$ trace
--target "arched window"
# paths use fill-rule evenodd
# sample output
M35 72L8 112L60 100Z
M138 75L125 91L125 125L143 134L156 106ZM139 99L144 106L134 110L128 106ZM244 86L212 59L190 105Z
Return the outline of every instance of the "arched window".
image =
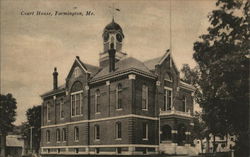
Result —
M121 95L122 89L122 85L120 84L119 83L116 89L116 109L121 109L122 107L122 99Z
M77 81L76 81L71 88L71 115L72 117L77 116L83 115L83 86L81 82Z
M67 138L66 133L66 128L63 128L62 131L62 141L66 141L66 136Z
M47 104L47 121L49 122L51 119L51 107L49 101Z
M74 129L74 139L75 141L79 141L79 129L80 128L76 127Z
M116 122L115 127L115 135L116 139L121 139L122 137L122 127L121 122Z
M99 125L95 125L94 128L94 139L96 140L100 140L100 129Z
M144 110L148 110L148 86L144 85L142 85L142 109Z
M60 130L58 128L56 131L56 141L59 142L60 142Z
M50 142L50 131L48 129L46 132L46 141L49 142Z
M100 112L100 91L98 88L95 93L95 112L98 113Z

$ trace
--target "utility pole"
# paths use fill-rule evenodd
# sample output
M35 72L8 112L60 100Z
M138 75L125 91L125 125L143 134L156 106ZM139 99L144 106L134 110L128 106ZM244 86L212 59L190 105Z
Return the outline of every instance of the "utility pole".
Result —
M32 146L33 142L33 137L32 139L33 135L33 128L35 127L30 127L30 133L31 131L30 136L30 148L31 154L33 154L33 150Z

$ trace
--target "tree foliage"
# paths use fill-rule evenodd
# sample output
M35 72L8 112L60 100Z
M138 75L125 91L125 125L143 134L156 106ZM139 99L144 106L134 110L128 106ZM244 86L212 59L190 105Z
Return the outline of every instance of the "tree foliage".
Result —
M13 122L15 121L16 111L17 106L16 105L16 99L11 95L13 94L2 95L1 93L0 98L0 134L2 137L2 141L0 141L2 145L1 148L2 148L1 152L1 156L5 157L5 152L6 136L8 133L8 132L12 131L14 127Z
M209 16L210 26L208 29L208 33L200 36L200 41L194 42L194 50L195 52L193 56L199 66L200 76L198 83L201 90L201 94L198 100L198 102L204 110L203 118L207 124L211 132L215 135L225 135L228 133L232 133L238 136L238 145L240 149L237 151L241 152L241 157L247 156L248 149L246 149L248 143L243 140L248 140L247 135L249 115L249 68L250 40L250 5L248 1L224 0L218 0L216 4L218 9L212 11ZM243 134L246 138L242 138Z
M13 94L2 95L1 93L0 98L0 122L1 128L0 126L0 131L2 134L6 134L11 131L12 131L13 127L14 127L13 123L16 119L15 120L17 106L16 105L16 99L11 95Z
M30 142L31 130L32 127L32 145L34 150L38 153L40 147L41 135L41 105L39 105L28 109L26 112L27 120L29 121L25 124L24 131L24 137L25 135Z

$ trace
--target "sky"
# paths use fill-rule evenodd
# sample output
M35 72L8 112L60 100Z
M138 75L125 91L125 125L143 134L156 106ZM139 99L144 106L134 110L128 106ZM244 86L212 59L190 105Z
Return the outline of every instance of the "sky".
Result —
M43 103L40 95L52 88L52 76L53 68L57 67L59 74L59 85L63 84L76 56L80 56L81 60L89 64L98 65L99 54L103 49L102 33L104 28L112 19L112 6L121 10L114 13L115 21L122 27L125 37L123 45L123 52L142 61L162 56L169 47L171 43L174 60L179 70L185 62L192 67L196 64L192 57L193 53L193 43L198 40L199 36L205 33L209 24L207 16L215 7L215 0L171 0L171 27L172 41L170 42L170 0L138 0L140 1L128 0L115 1L107 0L91 0L93 1L81 0L2 0L1 3L0 51L1 56L0 61L1 78L0 86L1 94L12 93L17 101L17 115L15 124L18 125L27 120L26 119L25 113L28 108ZM55 11L62 12L82 12L91 11L95 15L89 16L54 16ZM51 12L52 16L26 15L22 15L23 13L34 12Z

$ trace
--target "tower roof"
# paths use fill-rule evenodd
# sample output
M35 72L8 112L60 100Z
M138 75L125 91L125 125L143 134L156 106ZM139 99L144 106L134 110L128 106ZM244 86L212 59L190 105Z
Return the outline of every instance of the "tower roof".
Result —
M119 31L124 37L123 31L120 25L113 20L115 19L112 19L112 22L105 26L104 31L104 32L107 31Z

